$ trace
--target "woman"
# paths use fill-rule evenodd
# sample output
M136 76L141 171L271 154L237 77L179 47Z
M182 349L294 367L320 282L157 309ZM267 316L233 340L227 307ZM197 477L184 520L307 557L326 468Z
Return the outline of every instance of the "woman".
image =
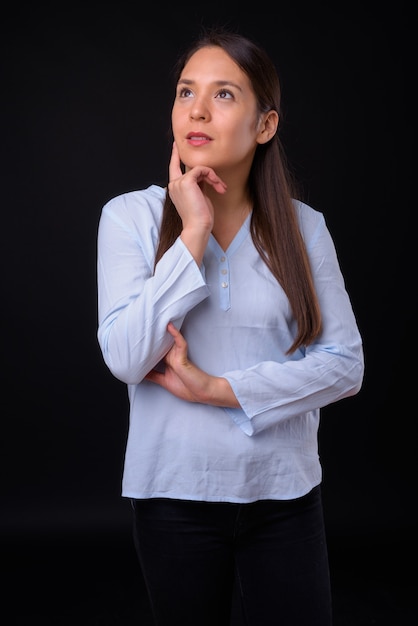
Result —
M103 207L98 236L99 341L105 362L114 376L128 384L130 417L121 495L132 500L135 542L156 625L224 626L230 623L231 597L239 596L245 625L330 626L332 612L328 560L321 500L321 471L317 441L320 408L359 392L364 368L362 343L333 244L322 214L296 199L279 140L280 86L274 64L258 45L234 32L206 32L179 61L176 73L176 92L172 110L173 147L166 190L156 185L116 197Z

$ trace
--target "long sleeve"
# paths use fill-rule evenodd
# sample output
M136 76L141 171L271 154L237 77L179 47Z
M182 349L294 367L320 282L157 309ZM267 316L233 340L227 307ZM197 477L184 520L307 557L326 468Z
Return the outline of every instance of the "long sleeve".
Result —
M124 195L110 201L103 209L99 224L97 265L98 279L98 339L105 362L115 377L128 384L138 384L149 371L159 363L173 342L167 331L167 325L170 320L180 325L186 313L209 294L202 274L183 242L179 238L159 262L154 275L153 266L163 197L160 188L155 187L146 192Z
M282 361L262 361L244 370L233 370L222 374L230 383L243 409L226 409L247 435L252 435L282 420L314 410L355 394L360 390L364 371L364 359L362 341L339 265L334 244L322 216L312 231L309 226L304 234L306 241L322 315L323 327L321 335L315 343L307 348L305 353L300 352Z

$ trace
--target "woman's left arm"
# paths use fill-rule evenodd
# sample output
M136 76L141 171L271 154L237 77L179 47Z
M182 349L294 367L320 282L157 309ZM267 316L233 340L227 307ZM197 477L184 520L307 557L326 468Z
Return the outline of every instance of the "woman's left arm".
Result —
M358 393L362 385L364 373L364 359L362 339L340 267L334 243L322 215L314 212L317 222L315 227L308 228L309 234L304 233L322 316L322 330L316 341L303 351L298 351L282 362L263 361L246 370L237 370L224 373L240 405L241 410L227 409L233 418L247 434L252 435L282 420L315 410Z
M246 434L251 436L285 419L316 410L339 400L357 394L361 387L364 371L364 359L362 341L338 261L335 247L322 215L313 235L309 237L308 248L314 279L322 314L322 331L317 340L303 351L299 351L282 362L272 361L262 361L247 369L226 372L221 376L211 376L190 362L187 355L187 344L180 332L171 324L168 328L174 339L174 344L167 356L165 372L150 372L147 378L164 387L182 399L223 407Z

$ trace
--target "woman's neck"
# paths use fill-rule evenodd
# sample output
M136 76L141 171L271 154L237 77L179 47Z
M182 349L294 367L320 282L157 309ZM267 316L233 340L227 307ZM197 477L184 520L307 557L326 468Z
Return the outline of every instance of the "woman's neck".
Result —
M246 195L241 194L240 198L228 198L228 192L221 198L217 199L216 205L214 205L214 225L212 230L212 234L215 238L223 250L227 249L244 223L252 208L250 201Z

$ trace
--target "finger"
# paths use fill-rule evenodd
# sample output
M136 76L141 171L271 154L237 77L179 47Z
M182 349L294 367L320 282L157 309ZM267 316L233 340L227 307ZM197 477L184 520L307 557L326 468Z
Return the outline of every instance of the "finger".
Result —
M225 193L227 189L227 185L212 169L208 168L208 170L204 176L204 180L209 184L219 193Z
M181 163L179 154L176 143L174 141L173 144L172 151L169 166L169 180L171 181L176 179L182 176Z
M177 329L173 323L174 322L169 322L167 326L167 329L168 331L172 336L174 338L178 337L181 334L179 330L177 330Z
M175 326L171 321L167 326L167 330L172 336L174 340L174 344L179 348L185 351L187 351L187 343L182 334Z
M151 370L144 378L149 381L157 384L161 384L163 376L163 374L162 373L157 371L158 370Z
M227 185L216 173L212 168L202 165L200 166L196 166L188 171L184 176L184 180L188 177L190 181L193 181L198 184L205 183L211 186L220 193L225 193L227 189Z

